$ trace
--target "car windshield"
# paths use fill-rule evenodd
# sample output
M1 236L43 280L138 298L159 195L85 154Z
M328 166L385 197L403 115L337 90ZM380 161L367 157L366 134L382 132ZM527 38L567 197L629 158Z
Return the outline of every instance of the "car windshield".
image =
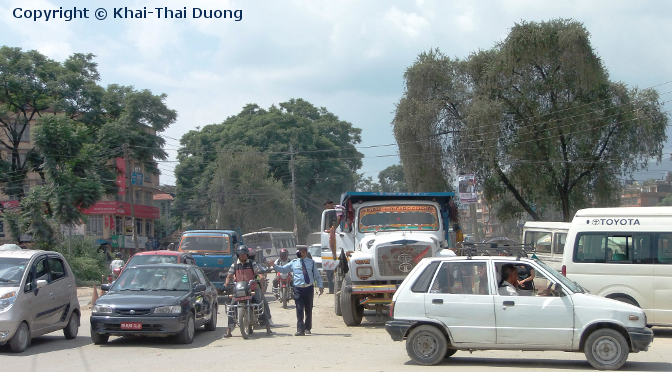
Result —
M178 263L177 260L178 257L173 255L134 255L129 261L127 265L130 267L138 265L151 264L174 263Z
M177 267L173 268L169 267L156 267L147 266L143 267L135 267L125 270L115 282L112 291L134 291L157 290L186 291L190 291L189 276L188 272L185 268Z
M317 258L321 257L321 247L319 246L315 247L310 247L308 248L308 252L310 253L313 258Z
M21 283L22 277L29 260L25 258L0 258L0 286L5 285L15 286Z
M219 252L223 251L230 254L229 245L229 237L226 235L199 235L197 236L184 236L180 242L179 251L208 251Z
M439 229L439 222L437 211L435 207L430 205L387 205L383 206L362 207L359 212L359 232L365 232L391 230L424 230L435 231Z
M536 260L537 263L545 269L548 273L567 287L574 293L581 293L586 292L581 286L574 282L570 280L564 276L556 270L547 265L541 260Z

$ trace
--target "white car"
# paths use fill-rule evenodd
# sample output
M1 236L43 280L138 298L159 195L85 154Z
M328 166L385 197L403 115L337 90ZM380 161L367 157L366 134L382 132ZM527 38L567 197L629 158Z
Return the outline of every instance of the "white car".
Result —
M617 301L588 294L584 289L537 259L496 256L436 257L422 260L405 279L395 294L390 312L394 320L386 322L386 329L394 341L406 340L407 353L412 360L422 365L434 365L451 356L458 350L552 350L584 352L591 365L598 369L616 370L625 363L630 352L646 351L653 338L653 333L646 325L646 315L640 308ZM520 281L525 289L518 289L516 282L509 286L509 281ZM507 276L501 279L501 271Z

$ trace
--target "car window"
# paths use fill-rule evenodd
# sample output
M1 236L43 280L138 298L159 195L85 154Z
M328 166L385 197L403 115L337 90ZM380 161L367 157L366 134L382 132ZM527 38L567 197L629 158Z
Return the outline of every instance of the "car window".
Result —
M58 280L67 276L67 274L63 263L61 259L57 258L48 258L49 269L51 276L51 280L54 281Z
M421 293L426 293L428 290L437 268L441 262L435 261L428 265L423 272L419 275L417 279L411 288L412 292Z
M485 262L444 262L438 272L430 290L430 293L467 294L473 294L490 295L488 283L487 267Z
M198 276L195 272L195 270L191 269L193 270L189 270L190 277L190 281L192 284L192 288L197 285L200 284L205 284L205 282L201 282L200 278Z
M196 274L201 285L202 284L207 285L207 279L200 270L194 270L194 271Z
M41 258L34 262L27 277L24 287L24 291L28 292L34 289L34 285L37 280L49 280L49 274L47 269L46 258Z

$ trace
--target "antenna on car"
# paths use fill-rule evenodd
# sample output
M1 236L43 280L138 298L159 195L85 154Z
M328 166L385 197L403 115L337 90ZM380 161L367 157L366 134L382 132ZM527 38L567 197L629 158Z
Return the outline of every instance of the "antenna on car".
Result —
M522 257L528 258L528 253L534 253L537 251L530 244L509 244L487 243L483 243L463 242L463 255L470 259L474 256L491 256L495 255L516 256L517 261Z

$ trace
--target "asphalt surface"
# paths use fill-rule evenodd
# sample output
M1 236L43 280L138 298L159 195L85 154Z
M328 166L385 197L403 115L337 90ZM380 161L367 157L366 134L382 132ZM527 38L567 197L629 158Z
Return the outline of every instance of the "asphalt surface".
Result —
M249 340L243 340L237 328L232 338L224 339L226 320L222 306L217 330L213 332L198 330L192 345L178 345L170 338L111 338L108 344L100 346L91 344L89 329L90 312L87 308L91 293L90 289L79 288L83 313L82 323L77 339L66 340L61 331L33 339L27 351L21 354L13 354L7 346L0 347L0 369L8 371L192 371L229 371L235 369L242 371L359 371L428 371L443 367L455 371L501 371L542 370L546 371L593 370L582 353L499 351L458 352L434 368L416 365L406 354L405 342L392 342L384 328L385 319L377 319L375 313L366 313L366 321L360 327L346 327L333 312L333 295L326 294L315 298L313 334L303 337L294 336L296 321L294 306L283 310L278 302L270 301L274 324L274 336L267 336L263 329L256 330ZM654 328L655 340L648 351L630 355L622 371L672 371L672 328Z

